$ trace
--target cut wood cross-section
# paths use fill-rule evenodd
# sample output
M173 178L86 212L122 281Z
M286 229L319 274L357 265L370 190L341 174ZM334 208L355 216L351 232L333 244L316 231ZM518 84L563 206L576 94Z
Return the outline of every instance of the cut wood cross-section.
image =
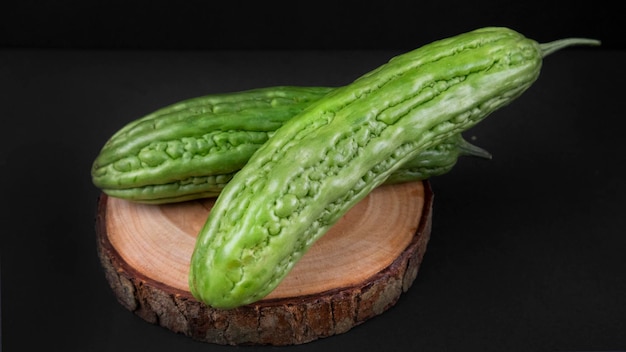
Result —
M99 200L96 221L98 253L107 279L117 300L127 309L149 322L202 341L227 345L287 345L300 344L345 332L394 306L402 293L409 289L415 279L430 236L433 194L427 181L378 187L355 206L319 240L314 244L277 288L261 301L230 310L215 309L197 301L189 292L187 278L196 235L205 222L214 200L209 199L162 205L145 205L102 195Z

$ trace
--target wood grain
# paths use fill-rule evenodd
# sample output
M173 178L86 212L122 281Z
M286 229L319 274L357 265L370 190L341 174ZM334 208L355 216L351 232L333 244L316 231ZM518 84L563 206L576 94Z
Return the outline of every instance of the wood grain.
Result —
M415 278L429 238L432 207L432 192L427 181L379 187L354 207L324 236L313 245L276 289L260 302L230 310L213 309L195 300L188 290L187 277L196 235L204 223L213 203L211 199L164 205L144 205L102 195L99 201L97 220L98 252L108 281L118 301L125 307L150 322L206 342L234 345L253 344L286 345L303 343L344 332L383 312L396 303L400 295L408 289Z

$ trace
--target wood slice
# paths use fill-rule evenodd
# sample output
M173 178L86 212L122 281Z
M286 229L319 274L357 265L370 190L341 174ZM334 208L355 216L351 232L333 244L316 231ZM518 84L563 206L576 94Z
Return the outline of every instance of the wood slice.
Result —
M202 341L226 345L289 345L306 343L321 338L343 333L392 307L415 279L430 236L433 193L428 182L414 182L404 184L379 187L354 207L324 236L313 245L276 289L260 302L229 310L215 309L197 301L188 290L187 277L196 235L205 221L214 201L209 199L164 205L143 205L101 195L96 220L99 256L107 279L118 301L127 309L149 322Z

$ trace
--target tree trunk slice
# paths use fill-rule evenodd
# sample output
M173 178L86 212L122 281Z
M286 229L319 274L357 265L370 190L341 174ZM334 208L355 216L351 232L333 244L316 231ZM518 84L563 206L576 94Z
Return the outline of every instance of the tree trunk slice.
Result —
M101 195L96 219L98 252L107 279L117 300L127 309L149 322L205 342L227 345L287 345L300 344L345 332L394 306L401 294L407 291L415 279L430 236L433 196L428 182L414 182L396 185L379 187L354 207L324 236L313 245L276 289L260 302L229 310L215 309L197 301L189 292L187 278L196 235L204 223L215 200L211 199L164 205L143 205Z

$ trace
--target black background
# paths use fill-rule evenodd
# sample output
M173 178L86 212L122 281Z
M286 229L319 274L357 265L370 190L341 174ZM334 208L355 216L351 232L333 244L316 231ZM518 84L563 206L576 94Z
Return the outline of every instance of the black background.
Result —
M392 309L344 334L287 349L298 351L338 350L355 351L587 351L626 350L626 241L623 127L626 60L621 10L598 2L442 2L325 3L321 2L136 2L22 1L0 6L0 109L3 120L0 142L0 195L3 201L1 259L2 344L5 351L21 351L44 346L59 351L179 351L282 350L274 347L232 347L200 343L143 321L117 304L105 280L95 252L94 216L98 190L92 186L89 174L91 163L108 137L128 121L178 100L206 94L283 84L342 86L400 53L440 38L488 25L506 25L542 42L575 35L603 40L600 48L570 48L546 58L541 78L521 97L464 135L494 155L493 160L462 159L451 173L431 180L435 195L432 237L416 282Z
M23 0L7 3L0 8L0 45L13 47L137 49L263 49L391 49L408 50L424 43L484 26L505 26L513 28L538 41L545 41L572 36L583 36L603 39L603 49L622 49L626 47L626 40L622 24L624 13L615 2L602 0L594 1L575 0L564 2L534 0L507 2L493 0L483 1L424 1L392 0L363 2L349 1L302 1L278 2L233 0L229 1L140 1L130 0L88 1L66 0L57 1Z

